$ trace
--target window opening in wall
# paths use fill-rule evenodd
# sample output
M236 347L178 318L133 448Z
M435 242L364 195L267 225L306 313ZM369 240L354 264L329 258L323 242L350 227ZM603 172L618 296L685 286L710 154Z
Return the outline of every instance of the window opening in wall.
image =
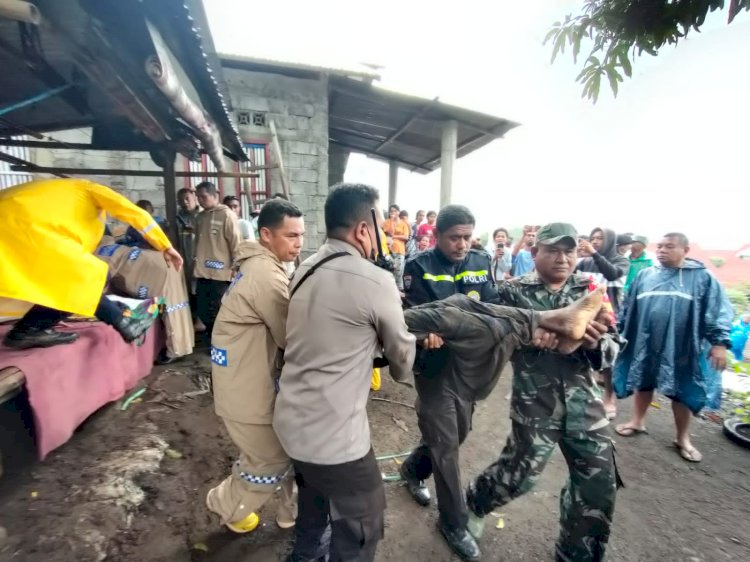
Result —
M238 121L239 125L251 125L252 121L250 112L238 112Z
M6 162L0 161L0 189L8 188L20 184L25 183L33 179L32 175L24 172L11 171L11 164ZM28 147L12 146L13 147L4 146L0 149L9 155L22 160L29 161L29 151ZM11 138L14 140L27 140L27 136L17 136Z
M250 209L250 205L260 206L270 198L271 192L270 170L264 169L254 171L259 177L251 178L241 178L239 183L240 189L240 197L244 216L249 216ZM252 166L267 166L270 160L269 155L269 144L261 142L249 142L244 145L249 162L244 163L239 167L244 171L251 172Z

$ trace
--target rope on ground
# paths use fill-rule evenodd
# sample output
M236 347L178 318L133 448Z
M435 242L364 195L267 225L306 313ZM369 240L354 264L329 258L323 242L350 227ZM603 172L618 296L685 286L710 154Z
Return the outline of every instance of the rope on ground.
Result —
M407 407L407 408L416 409L413 405L398 401L382 398L376 397L372 397L374 398L370 398L374 401L378 401L390 403Z

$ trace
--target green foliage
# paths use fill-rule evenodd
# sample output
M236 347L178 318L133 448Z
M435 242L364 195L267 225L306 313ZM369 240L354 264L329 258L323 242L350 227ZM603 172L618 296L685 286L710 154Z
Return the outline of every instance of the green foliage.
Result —
M739 315L750 309L750 299L746 293L739 289L735 288L728 288L726 291L727 296L732 304L735 313Z
M592 47L576 80L584 85L582 96L596 102L599 96L602 79L606 79L615 97L623 79L632 75L632 57L646 53L656 57L660 48L667 44L675 45L692 30L699 31L708 13L724 8L725 0L585 0L581 16L567 15L564 21L554 23L543 42L552 44L552 62L570 46L574 62L578 61L583 41L592 43ZM750 0L731 0L729 8L729 23L740 10L750 10Z
M730 391L727 396L732 405L729 411L736 417L740 419L743 423L750 423L750 392L744 392ZM728 357L728 369L737 373L746 375L750 375L750 364L746 362L741 362L734 359L731 353Z
M709 259L713 265L717 268L719 268L723 266L726 262L725 258L713 256L709 258Z

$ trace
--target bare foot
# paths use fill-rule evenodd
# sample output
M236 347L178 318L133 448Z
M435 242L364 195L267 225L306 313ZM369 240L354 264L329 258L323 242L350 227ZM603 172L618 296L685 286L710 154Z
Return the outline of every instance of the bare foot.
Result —
M574 353L583 344L583 340L574 340L564 336L559 337L559 343L556 349L560 354L568 355Z
M605 289L602 287L588 294L583 298L564 308L551 311L544 311L540 313L539 322L540 327L559 334L573 340L581 340L584 336L589 322L595 318L602 308L602 302Z

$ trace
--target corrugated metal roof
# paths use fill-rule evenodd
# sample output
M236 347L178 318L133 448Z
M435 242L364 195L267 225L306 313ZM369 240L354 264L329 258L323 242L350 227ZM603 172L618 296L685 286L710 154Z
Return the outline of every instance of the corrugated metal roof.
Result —
M354 151L385 160L393 160L413 171L427 173L440 167L440 159L443 127L446 121L455 120L458 125L457 158L462 157L498 138L502 138L505 133L519 124L506 119L439 102L437 98L432 100L390 91L379 87L340 77L331 77L329 101L329 141Z
M266 71L282 74L324 74L359 79L369 82L380 79L380 75L372 69L365 65L339 65L335 66L317 65L299 62L292 62L269 58L255 57L243 55L226 53L220 53L218 56L224 67L241 69L261 72Z
M219 126L224 147L237 158L244 158L244 151L231 117L231 112L219 90L221 67L212 68L204 45L211 44L208 26L197 23L202 14L201 0L164 0L146 3L135 0L36 0L36 4L49 25L28 28L29 37L22 40L19 23L0 19L0 66L3 70L0 106L12 104L61 84L74 83L74 87L61 94L8 114L0 123L0 136L9 136L30 130L43 132L87 126L101 129L107 134L94 136L106 139L101 147L128 150L149 150L165 140L177 144L181 151L194 151L194 133L176 114L145 72L144 62L155 50L145 26L146 18L159 20L157 25L171 37L167 42L186 68L188 78L199 95L201 105ZM39 45L37 53L23 45ZM132 130L141 130L145 135L134 134Z

